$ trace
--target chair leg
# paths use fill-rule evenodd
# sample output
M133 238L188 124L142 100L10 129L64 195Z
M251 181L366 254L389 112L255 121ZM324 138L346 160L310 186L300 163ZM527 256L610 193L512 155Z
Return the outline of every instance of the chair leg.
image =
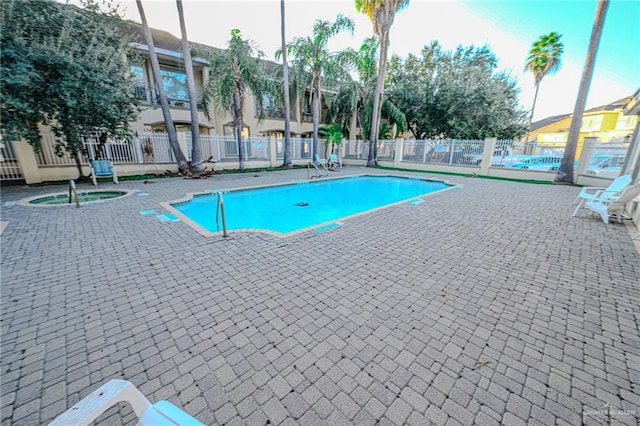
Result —
M604 211L599 212L602 219L604 223L608 224L609 222L609 215L607 211L606 210Z
M583 207L585 199L581 198L578 204L573 212L572 217L575 217L579 209Z

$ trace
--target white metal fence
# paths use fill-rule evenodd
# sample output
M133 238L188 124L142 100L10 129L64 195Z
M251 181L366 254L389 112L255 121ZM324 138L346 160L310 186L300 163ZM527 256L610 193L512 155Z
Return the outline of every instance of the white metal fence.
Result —
M615 144L604 143L595 145L591 153L586 173L590 175L607 178L615 178L619 176L625 161L629 146L629 144L617 143Z
M21 180L24 178L22 172L18 159L13 146L12 142L7 140L8 141L0 141L0 180L7 181Z
M110 160L115 164L154 164L172 163L176 162L169 140L168 134L162 132L140 131L130 140L122 140L115 138L109 138L105 143L101 144L98 135L92 135L85 137L83 143L86 153L82 155L80 160L82 164L87 164L90 159L105 158ZM203 160L209 160L217 162L235 162L239 161L238 144L234 138L217 135L200 135L200 140ZM58 145L54 134L43 134L40 149L36 156L38 166L63 166L76 164L74 158ZM243 139L244 160L268 160L270 156L270 145L268 137L252 137ZM295 154L294 158L302 158L305 152L310 152L310 141L296 140L292 147ZM186 157L190 159L192 144L192 138L190 132L178 137L182 149Z
M405 140L403 152L402 161L411 162L428 163L474 165L478 163L482 158L484 147L484 140L457 140L453 139L445 140L426 139L422 140ZM496 148L500 145L496 142Z

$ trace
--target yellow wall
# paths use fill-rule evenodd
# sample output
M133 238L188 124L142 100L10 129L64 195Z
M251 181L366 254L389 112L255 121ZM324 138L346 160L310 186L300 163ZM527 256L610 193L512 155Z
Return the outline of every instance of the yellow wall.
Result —
M603 142L608 142L614 139L620 139L632 134L637 121L630 120L629 125L623 128L616 128L620 118L623 114L622 110L615 111L596 111L589 113L585 113L583 119L583 129L592 119L599 120L601 117L601 123L596 127L589 131L581 131L578 138L578 142L576 152L576 158L579 157L586 137L596 137ZM538 141L538 146L559 147L565 146L568 138L568 134L571 123L571 117L567 117L542 127L530 133L530 140L534 139Z

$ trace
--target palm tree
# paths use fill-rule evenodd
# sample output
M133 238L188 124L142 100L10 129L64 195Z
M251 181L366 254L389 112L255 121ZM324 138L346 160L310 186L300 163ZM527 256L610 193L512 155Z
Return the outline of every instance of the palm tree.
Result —
M333 123L332 125L320 127L319 130L325 133L325 152L324 157L329 159L329 148L331 145L331 154L333 154L336 146L340 146L343 142L344 138L342 131L342 126L338 123Z
M538 94L539 87L542 80L546 75L551 75L557 72L561 66L561 59L564 49L564 45L560 40L562 36L556 32L552 32L547 35L542 35L532 46L529 52L525 66L525 69L531 72L534 77L535 91L534 98L530 115L529 125L525 141L528 137L533 117Z
M367 166L374 166L376 161L374 151L377 146L380 123L381 107L382 106L381 99L383 95L387 62L390 30L397 12L407 7L410 0L356 0L355 5L358 12L363 13L368 16L373 25L374 34L379 37L381 50L380 53L376 86L373 100L370 136L370 145Z
M189 43L185 24L182 4L182 0L176 0L181 30L181 41L185 67L187 78L187 84L189 96L192 141L192 151L190 167L190 173L199 177L203 170L201 147L199 135L199 125L197 105L197 97L195 87L194 73Z
M294 77L298 90L311 86L313 130L312 159L318 154L317 149L321 99L323 83L332 85L339 81L344 81L350 79L348 72L352 64L353 56L349 51L337 52L329 52L327 44L333 36L345 31L354 32L354 22L340 13L334 23L317 19L312 27L312 37L296 37L286 48L287 52L294 58L292 62ZM277 57L285 52L280 50L275 53Z
M281 41L282 63L283 88L284 94L285 118L284 145L283 166L288 167L292 167L291 146L290 135L291 137L290 126L291 108L290 101L289 86L288 67L286 51L285 24L285 4L284 0L281 0Z
M574 183L574 178L573 171L578 140L587 97L593 74L595 62L603 27L609 4L609 0L600 0L597 9L584 68L577 98L572 118L566 147L561 164L555 178L555 182L559 182Z
M243 39L239 30L235 29L231 31L231 37L226 50L209 52L210 68L209 81L204 89L203 102L207 116L209 117L209 106L215 105L218 110L226 112L230 110L233 118L234 134L238 145L239 163L239 169L244 170L244 151L242 135L243 127L243 112L244 102L247 92L251 91L256 102L258 111L262 114L263 108L263 99L277 95L273 82L262 69L260 59L265 55L256 48L252 41Z
M365 40L355 55L355 61L359 80L348 84L343 84L334 99L329 110L329 121L334 121L340 123L344 132L348 132L353 115L357 115L364 135L370 135L373 110L373 103L377 78L377 63L379 43L378 38L372 37ZM400 132L407 130L406 115L388 99L384 99L382 103L382 110L387 116L392 124L396 124ZM382 132L382 127L377 135L380 139ZM377 152L377 145L372 151Z
M153 39L150 28L148 24L141 0L136 0L137 7L139 11L143 25L145 38L147 44L149 49L149 54L153 73L161 103L161 107L168 135L171 148L178 164L178 170L180 174L187 174L187 161L185 156L181 149L177 139L177 134L173 122L163 83L159 62L157 56Z

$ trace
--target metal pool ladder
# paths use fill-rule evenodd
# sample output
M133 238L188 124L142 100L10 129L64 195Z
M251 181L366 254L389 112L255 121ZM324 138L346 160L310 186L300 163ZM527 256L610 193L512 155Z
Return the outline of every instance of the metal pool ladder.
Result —
M218 199L216 213L216 223L219 230L219 218L221 218L222 222L223 233L223 237L228 237L226 225L226 218L224 206L224 200L221 192L217 192L217 197Z
M77 208L80 208L80 206L78 194L76 185L74 180L70 180L69 183L69 199L68 203L70 204L72 201L72 194L74 195L75 201Z

